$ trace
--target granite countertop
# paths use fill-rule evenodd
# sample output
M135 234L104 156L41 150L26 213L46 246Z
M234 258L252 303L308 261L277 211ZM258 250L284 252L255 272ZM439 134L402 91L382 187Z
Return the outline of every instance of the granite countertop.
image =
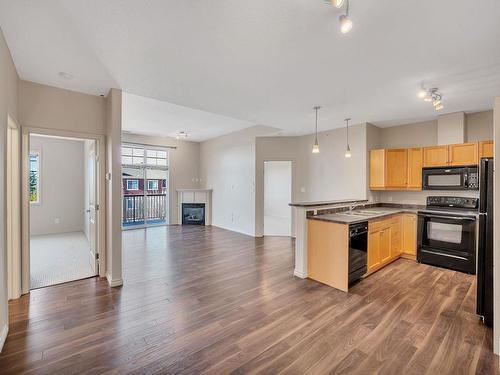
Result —
M368 202L368 200L364 199L365 200L360 199L354 200L355 199L352 199L348 200L340 200L324 201L302 202L295 202L289 203L289 206L294 207L317 207L324 206L337 205L353 203L359 203Z
M353 224L371 220L388 216L395 214L406 212L416 213L418 211L413 209L401 208L375 207L374 208L360 209L353 210L351 214L347 211L337 213L320 215L310 216L308 219L325 221L343 224Z
M354 224L400 213L411 213L416 214L420 211L425 211L429 213L460 215L479 216L478 211L463 211L459 212L435 210L428 210L424 208L416 207L379 207L363 208L354 210L350 213L346 211L336 213L316 215L308 217L307 219L325 221L343 224Z

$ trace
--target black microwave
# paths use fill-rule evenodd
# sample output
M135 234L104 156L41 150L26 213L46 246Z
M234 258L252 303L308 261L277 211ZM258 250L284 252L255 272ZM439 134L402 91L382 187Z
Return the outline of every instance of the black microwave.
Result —
M479 190L479 171L477 166L466 166L462 167L442 167L422 168L422 190Z

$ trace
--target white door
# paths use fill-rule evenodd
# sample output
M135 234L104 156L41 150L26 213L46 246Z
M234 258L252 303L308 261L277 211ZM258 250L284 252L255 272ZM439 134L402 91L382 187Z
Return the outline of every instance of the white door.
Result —
M264 164L264 235L273 236L291 236L292 216L292 211L290 206L292 191L292 161L266 161Z
M89 197L88 202L89 205L87 209L88 217L88 230L90 250L90 262L93 268L94 273L97 274L99 273L98 265L99 267L97 247L97 211L98 209L96 199L96 159L95 142L92 142L88 150L88 161L87 165L88 181L88 190L89 188L88 197Z

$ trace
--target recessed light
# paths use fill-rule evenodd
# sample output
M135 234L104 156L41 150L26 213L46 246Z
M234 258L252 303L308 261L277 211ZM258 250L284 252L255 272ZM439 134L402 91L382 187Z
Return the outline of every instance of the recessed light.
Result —
M74 78L75 77L71 74L66 72L59 72L59 76L67 80L70 80Z

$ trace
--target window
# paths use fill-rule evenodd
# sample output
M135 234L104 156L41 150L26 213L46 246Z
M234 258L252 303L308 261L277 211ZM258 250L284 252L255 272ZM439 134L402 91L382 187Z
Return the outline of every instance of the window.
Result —
M139 181L137 180L127 180L127 190L132 191L140 190L139 189Z
M146 152L146 164L149 165L155 165L164 167L167 166L167 152L165 151L148 149Z
M144 164L144 149L135 147L122 147L122 164L129 165L140 165Z
M148 180L147 183L147 189L150 191L157 191L158 189L158 180Z
M41 196L40 195L40 151L30 151L29 158L29 177L30 199L30 203L39 204Z

